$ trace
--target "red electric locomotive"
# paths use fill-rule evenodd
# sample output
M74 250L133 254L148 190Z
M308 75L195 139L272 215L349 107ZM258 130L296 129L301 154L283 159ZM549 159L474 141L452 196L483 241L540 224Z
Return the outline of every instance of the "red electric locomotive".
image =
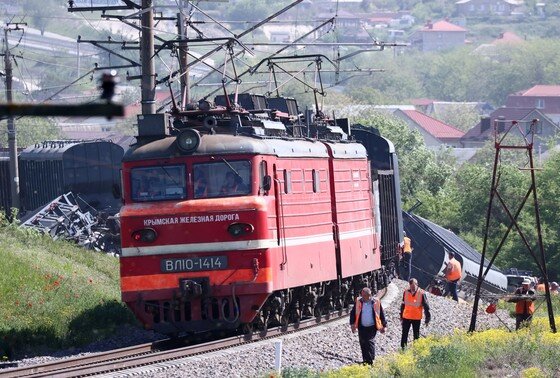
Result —
M197 109L174 114L175 120L170 128L166 115L139 116L139 141L123 156L123 179L124 205L121 211L122 255L120 260L122 299L146 327L164 333L177 334L243 327L261 329L273 324L284 324L346 307L356 292L365 285L377 286L387 280L381 265L379 226L376 222L378 208L367 153L363 145L347 138L347 133L333 121L318 118L304 125L297 116L295 101L275 97L274 102L285 103L287 112L271 112L256 106L265 99L252 95L254 105L251 111L200 103Z

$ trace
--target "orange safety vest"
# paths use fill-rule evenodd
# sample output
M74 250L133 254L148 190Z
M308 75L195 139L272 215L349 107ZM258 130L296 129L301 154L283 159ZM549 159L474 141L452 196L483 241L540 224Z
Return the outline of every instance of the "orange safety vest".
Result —
M402 318L410 320L422 320L422 311L423 297L424 291L418 288L414 296L410 290L411 289L406 289L403 295L404 308Z
M377 330L383 329L383 325L380 318L380 303L378 300L374 300L373 308L375 317L375 325ZM357 329L359 327L359 323L361 314L362 306L362 302L359 297L356 299L355 310L356 308L355 315L355 320L354 325Z
M446 274L446 279L449 281L455 281L460 279L462 275L461 269L461 265L460 264L456 259L452 258L453 259L449 260L449 265L451 266L451 270L447 271Z
M515 312L517 314L527 314L531 315L534 313L535 309L533 301L525 300L521 300L516 303ZM519 294L524 294L529 295L528 293L516 293Z
M411 240L410 238L406 237L404 237L404 241L403 252L406 253L412 253Z

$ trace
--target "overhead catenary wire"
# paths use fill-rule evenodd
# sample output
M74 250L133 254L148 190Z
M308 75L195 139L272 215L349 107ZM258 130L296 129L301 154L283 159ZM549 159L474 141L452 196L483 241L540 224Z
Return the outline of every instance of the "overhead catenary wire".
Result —
M28 57L27 57L23 59L26 59L30 61L46 65L54 66L59 67L69 68L74 69L76 68L76 65L70 65L53 63L45 61L35 59ZM92 66L88 66L87 68L91 67ZM85 66L81 68L86 68Z
M20 51L21 52L25 52L26 55L32 54L33 55L38 55L42 57L47 56L50 58L63 59L76 59L76 56L62 55L58 55L48 54L44 52L38 52L31 48L23 48L23 45ZM80 57L83 58L95 57L99 55L99 53L93 53L91 54L80 54Z

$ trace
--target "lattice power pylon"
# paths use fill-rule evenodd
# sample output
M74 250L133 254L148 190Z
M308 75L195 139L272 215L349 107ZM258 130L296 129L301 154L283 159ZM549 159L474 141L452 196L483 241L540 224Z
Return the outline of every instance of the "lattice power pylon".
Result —
M538 200L537 196L534 161L533 156L533 145L535 134L541 125L538 119L530 121L516 121L496 119L493 126L495 146L495 156L489 202L487 213L483 247L469 332L475 331L481 285L484 279L512 229L516 230L528 251L534 259L544 280L547 306L551 331L556 334L556 327L553 312L543 244ZM501 155L505 150L520 151L525 151L529 161L529 167L524 169L530 172L531 183L524 197L515 212L511 212L499 191ZM484 267L484 262L488 247L488 238L493 206L495 199L509 219L510 223L501 240L493 253L488 266ZM535 227L537 234L538 251L535 251L517 221L519 215L532 195L535 223Z

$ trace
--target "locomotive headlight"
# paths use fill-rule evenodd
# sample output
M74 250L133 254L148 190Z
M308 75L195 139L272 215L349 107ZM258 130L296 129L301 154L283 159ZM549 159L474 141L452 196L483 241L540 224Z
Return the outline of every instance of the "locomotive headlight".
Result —
M253 225L246 223L233 223L228 227L228 231L232 236L236 237L247 234L251 233L255 230L254 229Z
M132 238L134 241L141 242L151 243L152 242L157 238L157 234L155 230L151 228L146 228L144 229L138 230L133 232L132 234Z
M192 152L196 150L199 146L201 137L198 131L193 129L185 129L180 132L176 139L178 148L184 152Z

